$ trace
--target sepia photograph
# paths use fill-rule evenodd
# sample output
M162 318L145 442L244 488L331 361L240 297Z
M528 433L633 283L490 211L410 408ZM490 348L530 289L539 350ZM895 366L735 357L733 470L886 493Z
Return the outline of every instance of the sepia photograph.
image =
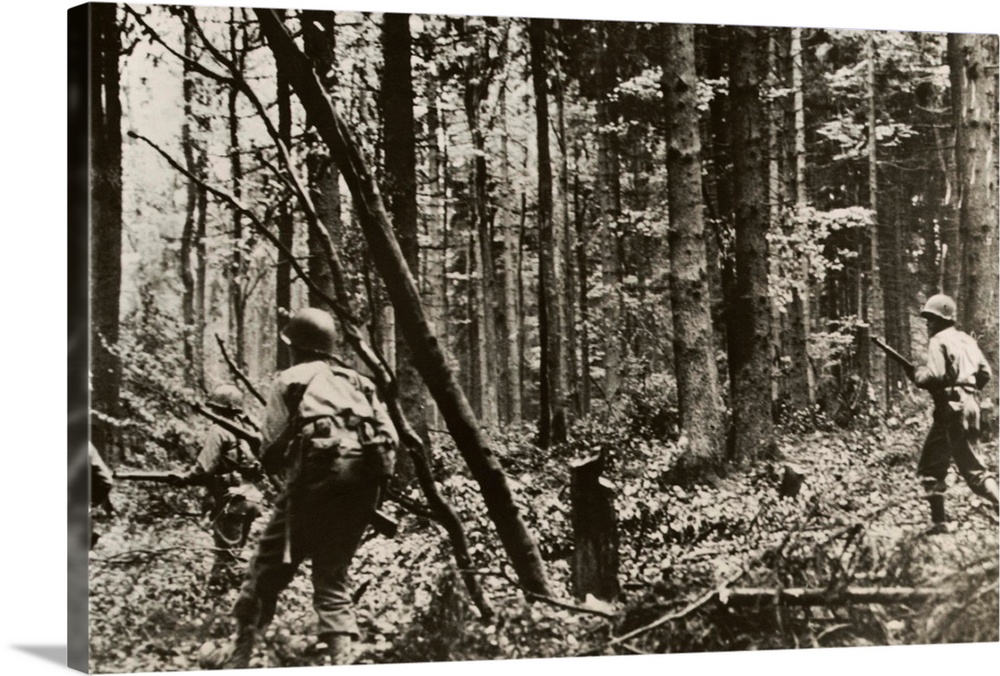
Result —
M998 535L998 281L998 35L988 33L747 22L457 13L379 9L92 3L68 10L69 388L69 667L95 674L617 657L609 666L665 655L801 650L818 662L830 651L1000 642Z

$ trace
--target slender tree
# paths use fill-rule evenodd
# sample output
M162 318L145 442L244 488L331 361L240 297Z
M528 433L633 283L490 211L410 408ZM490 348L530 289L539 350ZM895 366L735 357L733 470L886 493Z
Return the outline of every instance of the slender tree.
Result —
M521 372L522 355L520 347L521 325L521 310L519 302L518 252L519 244L517 225L512 215L514 203L510 174L509 142L507 124L507 99L504 87L500 94L501 138L501 182L503 192L498 213L500 227L504 240L504 314L506 339L505 350L505 376L508 423L518 424L522 421Z
M731 76L729 120L733 159L733 191L735 238L735 289L730 301L729 330L729 356L733 421L733 435L730 455L737 462L752 461L769 452L774 444L770 397L765 394L770 391L771 350L770 313L767 272L767 199L763 178L766 174L764 137L765 121L760 89L766 64L767 29L746 27L730 27L729 63Z
M184 326L184 361L191 366L185 373L188 386L194 386L204 381L201 374L203 363L201 347L203 334L198 331L200 327L199 316L201 307L197 304L197 254L200 195L201 191L196 181L188 181L186 192L185 217L181 240L180 257L180 268L182 284L182 315ZM194 29L187 21L184 28L184 56L188 60L184 62L182 91L184 114L181 130L181 145L187 170L194 175L200 175L200 145L194 138L191 127L197 124L193 110L197 82L190 64L194 57Z
M791 404L797 411L808 405L810 409L816 404L815 376L808 350L812 328L812 311L811 266L809 254L800 255L798 282L793 288L793 312L796 324L792 349L792 369L795 382ZM802 28L790 28L790 67L791 73L794 141L793 148L795 212L800 225L804 219L805 210L808 206L808 193L806 179L807 158L806 153L806 134L803 77L803 63Z
M870 31L866 37L865 49L867 65L867 116L868 138L867 146L869 207L873 217L868 244L868 255L865 259L863 284L865 300L864 310L869 328L868 335L883 336L885 328L885 308L883 296L880 265L880 218L878 212L878 170L876 88L876 66L875 33ZM876 403L884 409L887 402L887 380L885 356L868 348L869 340L864 336L863 341L870 354L869 377Z
M541 344L540 416L539 432L541 447L546 448L565 439L565 415L562 384L562 343L559 306L559 282L556 272L557 242L554 234L553 211L553 180L549 145L547 40L551 29L551 20L530 19L531 70L534 93L537 143L538 186L539 278L538 283L540 340Z
M420 274L420 248L418 242L418 224L414 102L414 91L411 70L411 49L410 18L409 14L387 13L383 15L382 48L384 63L381 97L385 162L384 182L386 197L396 236L407 265L414 277ZM426 399L423 386L400 328L397 324L395 332L397 386L401 404L408 414L417 432L426 441L427 435Z
M335 240L339 241L342 234L341 201L340 195L339 174L327 151L319 144L313 144L307 157L307 163L311 196L321 221L326 224ZM337 85L337 71L334 66L336 39L336 12L304 9L301 16L304 49L314 67L322 85L327 92L332 93ZM319 241L311 229L308 236L309 266L310 276L327 295L333 295L334 281ZM310 306L318 306L321 302L316 293L310 290L309 299Z
M621 196L618 136L614 126L618 121L618 108L613 92L617 84L617 64L608 25L603 23L597 27L599 38L597 64L598 101L596 105L597 131L597 186L601 225L601 257L604 292L602 315L605 339L603 364L604 368L603 393L608 404L612 406L619 393L621 376L622 342L620 323L622 312L621 287L622 275L618 223L621 212Z
M93 64L90 97L91 142L90 149L92 185L91 189L92 229L91 254L91 356L92 410L115 420L119 416L121 364L114 350L119 339L119 318L122 275L122 151L120 85L121 34L115 4L97 4L92 7L91 22ZM106 461L114 463L120 458L114 445L116 440L115 428L101 417L96 417L92 427L92 440L105 455Z
M245 320L246 300L243 287L243 283L246 272L246 258L242 214L237 210L233 210L231 217L231 233L232 250L229 274L229 330L235 341L235 358L238 364L245 364ZM238 113L239 91L235 86L227 89L227 101L229 140L230 180L233 195L238 200L242 199L243 187L243 166L240 142L240 118ZM243 28L237 18L238 8L230 8L228 24L229 50L228 58L235 67L241 70L246 48Z
M282 349L280 336L286 320L282 312L292 315L292 274L291 262L287 256L281 255L276 266L275 283L275 303L277 310L277 323L275 334L278 338L276 349L276 369L281 370L291 366L291 360L288 350ZM278 121L278 134L281 142L287 147L292 147L291 90L287 79L279 70L276 74ZM292 209L288 202L283 201L279 207L277 218L279 239L285 251L294 252L294 217Z

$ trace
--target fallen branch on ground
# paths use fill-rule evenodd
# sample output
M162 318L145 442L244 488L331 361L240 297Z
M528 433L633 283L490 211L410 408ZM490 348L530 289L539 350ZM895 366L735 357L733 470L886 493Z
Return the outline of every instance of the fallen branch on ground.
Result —
M920 603L948 593L947 589L935 588L889 587L847 587L833 592L825 588L808 588L797 587L784 589L768 588L741 588L721 589L716 591L720 603L730 606L776 605L801 607L810 606L832 606L854 604L881 604L886 605L912 603Z

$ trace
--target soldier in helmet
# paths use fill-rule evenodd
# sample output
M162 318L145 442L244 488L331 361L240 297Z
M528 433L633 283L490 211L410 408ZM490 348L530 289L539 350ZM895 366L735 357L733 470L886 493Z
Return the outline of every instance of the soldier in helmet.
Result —
M188 471L171 473L172 484L183 486L192 485L204 486L206 490L203 507L210 520L215 549L215 558L209 580L209 587L221 591L229 589L239 580L238 555L246 544L252 524L261 513L262 495L254 483L262 477L259 461L253 454L248 443L217 424L206 433L196 464ZM242 414L243 395L235 386L223 385L212 391L207 403L209 409L220 415L235 419Z
M929 533L941 533L949 530L944 501L947 474L952 460L973 492L989 501L996 508L998 504L997 482L988 472L977 455L977 442L980 412L978 393L991 378L991 370L976 342L971 336L955 328L956 306L953 299L943 294L936 294L927 300L920 314L926 322L929 337L926 362L910 375L917 386L929 391L934 401L933 423L922 449L917 471L930 507L932 522Z
M336 331L332 315L315 308L305 308L291 318L280 336L290 351L292 366L277 375L267 405L263 430L262 460L269 473L282 473L285 485L251 563L234 609L238 632L225 668L247 668L256 639L273 617L279 593L290 583L299 565L307 558L312 559L313 607L318 617L318 636L334 665L353 662L353 643L359 635L353 608L348 570L364 531L374 515L384 482L391 476L398 436L383 403L379 400L372 382L343 364L334 354Z

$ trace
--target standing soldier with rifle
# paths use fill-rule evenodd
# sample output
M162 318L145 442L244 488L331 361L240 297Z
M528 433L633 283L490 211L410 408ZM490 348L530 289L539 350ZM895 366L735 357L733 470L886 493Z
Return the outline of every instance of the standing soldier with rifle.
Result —
M223 668L247 668L256 639L275 614L278 595L288 586L300 564L307 558L312 560L313 602L318 619L318 636L334 665L353 662L353 643L358 637L348 569L366 528L375 516L380 494L393 469L398 435L371 381L345 366L335 355L335 323L330 313L309 307L293 315L280 335L290 351L292 366L278 374L268 401L263 430L263 462L268 472L282 472L285 486L252 560L234 610L238 633Z
M953 298L938 293L927 300L920 314L926 322L929 339L925 364L915 368L911 363L906 373L917 386L930 392L934 403L933 422L922 449L917 471L930 507L932 522L928 534L944 533L949 531L944 502L947 474L953 458L960 474L973 492L991 502L995 510L998 504L997 482L988 472L977 455L977 442L980 425L980 407L977 394L991 378L991 370L976 342L971 336L955 328L956 306Z
M215 549L215 558L209 580L209 587L224 592L239 580L238 555L246 544L252 524L261 513L262 495L254 483L262 478L260 465L247 440L234 434L231 427L239 427L243 409L241 392L235 386L225 385L215 389L207 401L208 410L223 420L213 425L205 437L200 454L194 467L185 472L170 472L166 477L167 483L180 486L199 485L207 488L202 509L210 518Z

